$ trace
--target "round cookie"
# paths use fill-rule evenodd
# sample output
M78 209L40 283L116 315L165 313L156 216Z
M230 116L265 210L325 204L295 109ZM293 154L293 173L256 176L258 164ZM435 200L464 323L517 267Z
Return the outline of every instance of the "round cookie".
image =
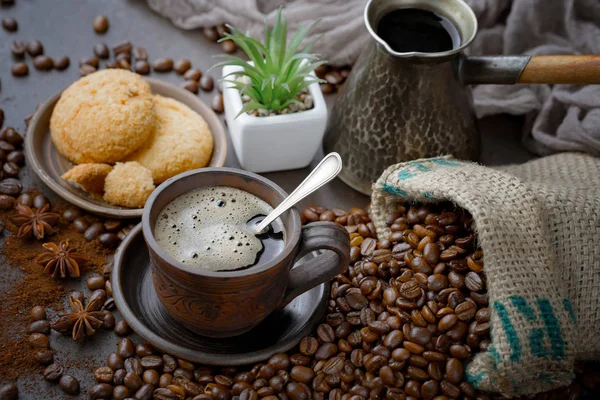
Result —
M136 150L149 138L156 126L156 115L150 87L139 75L120 69L107 69L89 75L80 79L67 88L62 94L53 111L50 122L51 137L55 146L63 156L75 163L114 163Z
M129 162L123 163L117 162L111 172L106 176L104 188L104 200L110 204L133 208L139 208L143 207L148 197L155 188L150 170L136 162Z
M159 184L171 177L185 171L206 166L211 158L213 147L213 138L208 126L202 117L187 106L173 99L155 95L154 99L157 118L157 124L156 129L147 141L136 151L128 156L124 160L138 162L151 170L155 185Z

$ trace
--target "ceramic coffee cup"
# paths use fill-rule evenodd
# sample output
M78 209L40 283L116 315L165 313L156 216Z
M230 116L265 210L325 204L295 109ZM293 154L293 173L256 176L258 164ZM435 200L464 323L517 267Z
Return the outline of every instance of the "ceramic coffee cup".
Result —
M278 185L258 175L232 168L204 168L183 173L164 182L150 196L144 208L142 219L143 234L149 250L154 286L161 302L171 316L199 334L210 337L231 337L247 332L266 318L271 312L284 306L300 294L335 277L349 262L349 238L345 229L331 222L316 222L302 227L299 213L294 207L281 216L285 240L283 251L271 260L243 270L226 272L214 272L184 265L165 252L158 244L154 235L155 223L163 208L176 198L192 190L203 187L226 186L241 189L262 199L275 208L287 195ZM294 268L294 264L305 255L316 250L328 250Z

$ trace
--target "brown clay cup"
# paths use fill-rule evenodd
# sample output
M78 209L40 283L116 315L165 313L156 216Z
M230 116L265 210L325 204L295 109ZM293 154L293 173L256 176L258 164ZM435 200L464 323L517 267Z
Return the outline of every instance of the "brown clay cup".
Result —
M144 237L149 249L154 286L160 301L172 317L200 335L217 338L232 337L246 332L256 326L275 310L283 307L296 297L310 289L335 277L349 264L349 236L344 228L329 222L316 222L302 227L299 213L294 207L281 216L284 232L284 250L272 260L243 270L227 272L214 272L184 265L166 253L157 243L154 236L155 223L162 209L176 198L194 189L203 187L226 186L241 189L262 199L275 208L288 195L274 183L256 174L231 168L204 168L183 173L164 182L150 196L143 211L142 224ZM294 268L294 264L302 257L316 250L328 250Z

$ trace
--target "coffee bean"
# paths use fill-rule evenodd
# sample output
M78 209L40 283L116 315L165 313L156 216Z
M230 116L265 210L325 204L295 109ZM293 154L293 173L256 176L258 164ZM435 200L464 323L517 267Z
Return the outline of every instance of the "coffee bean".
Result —
M101 367L97 368L94 372L94 376L95 380L99 383L110 383L112 382L114 377L114 373L112 369L108 367L104 366L106 367Z
M214 87L214 83L213 78L207 75L202 75L202 76L199 81L199 85L202 90L206 92L208 92L212 91Z
M124 379L124 385L129 389L133 391L137 391L143 384L143 383L139 375L133 372L127 372Z
M82 292L75 290L73 290L69 292L69 294L68 298L72 298L77 300L81 302L83 304L85 304L85 298Z
M18 30L18 25L17 21L13 18L9 17L4 17L2 20L2 25L4 29L8 32L14 32Z
M123 385L119 385L115 387L114 388L112 392L112 398L115 400L125 400L130 398L131 393L128 388Z
M48 365L52 363L54 359L53 357L54 353L51 349L38 349L34 355L35 360L40 364L43 365Z
M117 61L117 63L119 68L122 69L127 70L131 70L131 65L128 59L126 58L122 58Z
M103 15L99 15L94 18L93 23L93 28L95 32L100 34L104 33L108 30L109 26L109 21L107 17Z
M103 289L105 286L105 281L104 277L100 276L93 276L89 278L88 278L86 282L89 289L92 290Z
M97 302L97 304L103 304L107 299L107 294L105 290L103 289L98 289L93 291L89 298L89 299L88 303L95 302Z
M149 74L150 70L150 66L148 62L145 60L140 60L136 61L134 66L135 72L136 72L141 75L145 75Z
M219 114L223 113L224 111L224 101L222 93L218 93L213 96L211 100L211 106L214 111Z
M154 354L154 350L151 345L150 345L146 343L141 343L143 344L138 344L136 347L136 355L141 358L149 355L153 355Z
M173 373L177 367L177 363L175 359L171 356L167 354L163 354L162 358L163 360L163 372L166 373Z
M90 57L85 57L80 60L79 63L80 66L87 65L89 65L95 68L98 68L99 62L99 61L98 57L94 56Z
M32 201L33 207L38 209L46 205L50 205L50 203L47 197L42 194L38 194L34 196Z
M37 320L39 321L35 321L30 324L28 329L29 333L38 333L46 335L50 335L50 322L46 320Z
M184 73L184 79L187 80L199 81L202 75L202 73L199 69L191 68Z
M13 208L15 203L15 199L12 197L4 194L0 194L0 209L4 210L8 210Z
M113 391L113 387L107 383L100 383L93 386L88 392L89 398L94 400L99 399L105 399L111 397Z
M335 86L327 82L325 83L321 83L320 85L321 91L325 94L330 94L334 92L335 90Z
M156 72L164 73L166 72L170 72L173 68L173 60L169 58L162 58L155 60L153 63L153 70Z
M115 233L107 232L109 233L104 233L99 236L98 239L101 245L106 248L113 248L117 247L120 242L120 241L118 237Z
M112 370L116 370L124 368L124 359L121 357L116 353L110 353L107 359L107 366L111 368Z
M195 81L191 80L187 80L180 86L184 89L187 90L192 93L197 94L198 92L198 83Z
M97 69L91 65L85 64L81 66L79 70L81 77L86 76L92 73L96 72Z
M460 394L460 389L451 383L446 380L443 380L440 384L440 388L444 395L450 398L458 398Z
M459 384L463 380L464 376L464 371L462 363L458 359L454 358L450 358L446 363L446 377L445 375L447 381L453 384Z
M93 240L95 239L103 233L104 229L104 225L100 222L96 222L91 225L86 229L84 233L84 237L88 242Z
M93 51L96 57L103 59L105 59L109 58L110 52L108 46L104 43L99 43L94 46Z
M473 303L469 301L465 301L455 307L455 312L458 319L462 321L467 321L475 317L477 310L477 306Z
M53 60L49 57L42 55L35 57L34 61L34 65L36 69L43 71L47 71L52 69L54 65L54 64Z
M25 165L24 164L25 158L23 152L19 150L16 150L11 152L7 155L6 159L8 162L12 162L19 166Z
M148 54L146 49L142 47L135 47L133 51L133 54L136 60L136 61L141 60L147 61L148 58Z
M124 54L130 57L130 56L132 49L132 44L128 41L121 41L113 47L113 52L115 55L115 59L119 60L123 58L119 58L118 59L119 55Z
M11 47L11 51L14 57L20 59L24 57L26 49L24 42L20 41L13 41Z
M62 390L66 393L72 395L78 395L80 391L80 386L79 382L75 377L68 375L63 375L59 381L59 385Z
M465 278L465 286L470 290L474 292L479 292L483 290L484 284L484 283L480 275L472 271L468 273L467 274Z
M202 33L204 37L210 41L216 42L219 38L219 35L217 31L214 27L204 27L206 28L202 28Z
M49 340L47 336L41 333L33 333L28 336L27 342L31 348L49 348L50 346Z
M141 363L144 368L160 370L162 367L163 369L164 362L163 358L159 356L155 355L150 355L146 356L141 359Z
M53 382L58 381L63 374L64 372L64 368L60 365L55 363L50 365L43 371L43 376L46 381Z
M39 40L33 40L29 42L28 42L26 46L26 50L28 54L32 57L35 57L43 54L44 52L44 48L42 44Z
M117 344L117 353L120 357L125 358L133 357L135 354L135 347L133 343L130 339L126 338L122 338Z
M177 74L182 75L186 73L191 67L191 63L189 60L185 59L179 59L174 62L173 67L173 68Z
M123 385L125 376L126 376L127 372L125 369L121 368L122 369L119 369L114 372L113 383L115 385Z
M70 63L70 61L69 57L65 56L64 56L54 60L54 65L55 69L60 70L64 70L69 67Z
M221 41L221 45L222 49L225 53L232 54L236 52L237 51L237 47L234 41L232 40L226 40L222 42Z
M73 220L73 225L75 228L77 232L82 233L86 232L89 227L89 222L88 224L87 220L82 217L78 217Z
M335 339L335 334L333 329L330 325L324 324L322 324L318 326L317 331L317 335L321 342L324 343L332 343Z
M305 355L310 356L314 355L317 351L319 347L319 344L317 340L313 337L304 337L301 341L299 347L300 352Z
M23 62L18 62L14 64L13 64L11 68L11 72L13 76L18 77L23 77L27 75L28 75L29 69L27 65Z
M157 371L152 369L147 369L149 370L144 371L142 377L143 382L146 383L154 385L154 386L158 386L159 382L160 376Z
M295 380L299 382L305 383L307 384L311 382L315 375L314 371L307 367L301 366L294 366L290 373L290 377Z
M33 208L33 196L27 193L23 193L17 198L16 203L19 204L24 205L31 208L32 206Z

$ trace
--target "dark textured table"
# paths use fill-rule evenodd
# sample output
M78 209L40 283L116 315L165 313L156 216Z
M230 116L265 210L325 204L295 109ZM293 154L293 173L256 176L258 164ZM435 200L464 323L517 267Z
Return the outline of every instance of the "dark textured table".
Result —
M125 39L147 49L151 60L159 57L184 58L190 59L195 67L205 71L215 62L211 56L220 52L220 46L209 42L197 31L186 32L178 30L166 20L155 14L140 0L16 0L16 5L0 8L0 17L11 16L18 20L19 30L13 34L0 29L0 106L6 114L5 126L13 126L23 134L25 130L23 118L35 110L35 106L79 78L78 63L80 58L93 55L92 46L103 41L110 47ZM101 331L83 345L74 343L68 338L52 334L51 341L57 360L64 363L84 360L91 368L68 367L68 372L80 380L83 394L93 384L92 368L103 365L109 353L116 350L117 337L111 332ZM519 144L520 119L509 117L494 117L481 121L483 140L483 162L492 165L525 161L532 157ZM9 49L13 40L27 41L38 38L44 45L46 54L52 57L67 55L71 58L71 66L65 71L40 72L33 68L31 60L27 59L30 69L29 77L13 78L10 72L13 59ZM367 197L351 189L339 180L334 181L314 194L302 204L314 203L327 207L347 208L368 205ZM19 381L20 399L35 399L66 398L58 386L47 383L38 376ZM308 174L309 169L264 174L289 192ZM0 273L8 278L0 281L0 291L5 291L11 283L19 279L19 271L4 262L0 267ZM26 168L20 174L26 187L38 186L52 199L56 199L30 170ZM98 35L92 30L92 19L99 14L107 15L111 26L106 34ZM152 75L170 82L181 84L183 79L174 73ZM229 146L227 166L239 166L233 148ZM73 288L83 288L84 281L71 283ZM199 95L208 103L213 93ZM336 98L330 95L327 100L330 106ZM313 167L322 155L321 151L314 160ZM4 384L3 374L0 370L0 384ZM219 71L214 71L212 76L217 77ZM5 317L0 315L0 324Z

